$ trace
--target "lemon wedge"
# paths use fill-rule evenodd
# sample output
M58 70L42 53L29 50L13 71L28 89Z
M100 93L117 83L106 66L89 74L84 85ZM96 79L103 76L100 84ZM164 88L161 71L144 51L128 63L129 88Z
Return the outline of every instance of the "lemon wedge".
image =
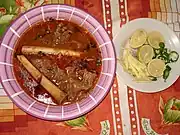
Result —
M150 62L152 59L154 55L154 53L153 48L149 45L143 45L143 46L139 48L138 53L138 57L139 61L146 64Z
M162 60L158 59L154 59L150 61L148 65L148 71L151 76L156 77L161 77L162 76L165 69L165 62Z
M146 41L147 37L147 35L146 31L142 29L139 29L135 31L132 35L130 41L130 46L133 48L138 48L142 46Z
M161 33L157 31L153 31L149 33L148 36L148 42L152 47L156 49L160 48L159 45L160 42L164 42L164 39Z
M149 45L148 41L146 40L147 41L143 44L148 45Z

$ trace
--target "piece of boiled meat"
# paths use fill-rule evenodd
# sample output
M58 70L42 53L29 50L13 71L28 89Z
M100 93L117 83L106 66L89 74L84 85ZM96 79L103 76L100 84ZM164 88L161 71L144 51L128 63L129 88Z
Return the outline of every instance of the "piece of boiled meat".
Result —
M88 91L92 89L94 82L96 78L96 74L94 73L92 73L88 71L86 70L88 69L78 70L72 67L67 67L66 69L69 79L69 85L68 98L71 100L75 100L82 99L81 95L82 96L86 95L81 93L86 93L87 96Z
M44 75L50 80L55 83L58 87L59 88L64 91L66 91L67 87L65 86L67 86L68 78L65 72L61 69L60 69L56 63L47 57L45 55L42 59L42 57L37 57L38 56L34 57L30 57L30 60L33 65Z
M62 90L67 93L67 101L70 102L75 101L79 101L79 99L83 99L83 97L86 97L88 93L93 87L97 77L96 73L89 72L86 68L83 69L75 67L66 67L65 70L60 69L56 63L56 62L46 56L40 57L36 55L37 56L29 57L29 59L34 66L44 75L51 81L61 90Z

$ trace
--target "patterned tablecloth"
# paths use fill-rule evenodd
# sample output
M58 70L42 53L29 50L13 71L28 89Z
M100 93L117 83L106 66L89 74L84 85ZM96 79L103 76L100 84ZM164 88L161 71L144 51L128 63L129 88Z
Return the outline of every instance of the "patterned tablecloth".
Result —
M129 88L121 82L117 75L115 78L111 91L103 102L94 110L87 115L73 121L59 122L51 122L40 120L28 115L15 106L12 102L6 95L2 87L0 85L0 135L84 135L138 135L157 135L159 134L180 135L180 126L178 123L180 120L179 112L180 108L180 84L180 78L169 88L161 92L150 94L141 93ZM167 24L177 35L180 39L180 0L0 0L0 35L2 35L12 19L16 17L19 14L35 6L45 4L57 3L73 5L86 11L95 16L95 18L103 24L112 39L116 34L119 28L129 21L138 18L144 17L157 19ZM169 109L164 113L164 107Z

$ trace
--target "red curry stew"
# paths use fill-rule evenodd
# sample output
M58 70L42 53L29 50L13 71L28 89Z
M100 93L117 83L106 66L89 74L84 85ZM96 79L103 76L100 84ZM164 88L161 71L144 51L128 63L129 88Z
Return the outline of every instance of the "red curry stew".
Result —
M28 94L32 97L39 101L43 103L55 105L64 105L69 104L80 101L88 96L89 92L91 92L95 86L99 77L101 70L101 54L99 49L95 40L87 30L71 22L60 20L49 19L45 22L40 22L34 25L27 30L23 34L17 42L15 51L13 59L14 69L14 73L17 81L22 88Z

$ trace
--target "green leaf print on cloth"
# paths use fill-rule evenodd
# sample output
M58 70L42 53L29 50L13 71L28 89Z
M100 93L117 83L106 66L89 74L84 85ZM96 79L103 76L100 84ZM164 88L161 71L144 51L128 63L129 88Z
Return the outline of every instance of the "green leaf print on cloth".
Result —
M2 36L6 29L9 25L10 21L15 17L16 13L15 13L17 9L16 3L15 0L2 0L0 3L0 37Z
M110 124L109 120L104 120L106 121L102 121L100 122L101 126L101 131L100 135L110 135Z
M92 129L89 124L87 117L88 116L83 116L72 120L64 121L66 122L61 122L55 125L66 127L70 127L71 129L85 131L92 131Z
M157 133L152 129L151 125L150 120L151 119L144 118L141 119L141 123L144 133L147 135L162 135ZM162 134L165 135L169 135L167 134Z
M6 14L8 15L4 15L0 17L0 25L5 24L7 24L13 19L14 15Z
M73 127L77 126L81 127L82 125L83 127L86 121L85 117L83 116L84 117L80 117L76 119L70 120L65 122L66 124Z
M14 0L2 0L0 3L0 7L2 7L6 9L6 14L13 14L11 13L15 12L16 8L17 10L16 1Z
M161 115L162 119L162 123L165 124L171 125L174 124L180 124L180 100L175 98L172 98L167 101L168 102L164 104L164 102L161 96L160 98L159 107L159 111Z
M0 3L0 38L3 35L6 29L14 18L15 18L20 14L36 6L42 5L46 3L46 0L1 0Z
M0 37L3 35L6 29L9 25L8 23L6 24L4 24L0 25Z

